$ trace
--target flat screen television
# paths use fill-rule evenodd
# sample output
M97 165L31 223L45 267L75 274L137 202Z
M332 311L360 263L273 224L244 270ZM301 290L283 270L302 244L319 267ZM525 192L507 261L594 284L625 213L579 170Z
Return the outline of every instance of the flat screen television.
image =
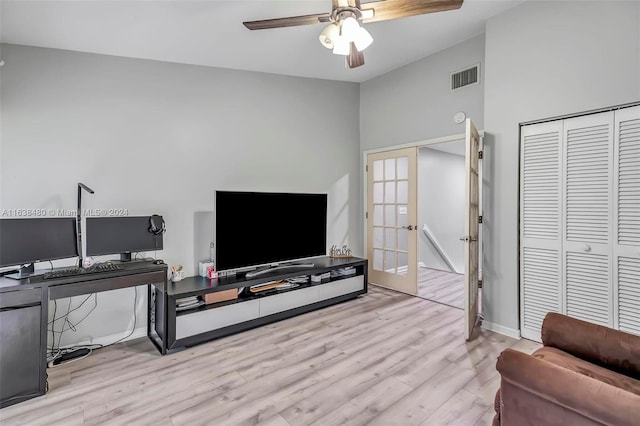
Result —
M220 271L228 271L294 261L319 256L326 255L327 217L327 195L315 193L295 193L215 191L215 237L216 269Z
M10 278L23 278L34 274L33 263L37 262L76 257L79 255L77 248L76 218L5 218L0 220L0 267L29 265L21 269L19 274Z
M130 261L132 252L163 250L163 234L156 235L150 232L150 216L124 216L122 217L92 217L86 219L86 251L88 256L93 256L113 254L120 254L121 261ZM163 217L157 216L161 222Z

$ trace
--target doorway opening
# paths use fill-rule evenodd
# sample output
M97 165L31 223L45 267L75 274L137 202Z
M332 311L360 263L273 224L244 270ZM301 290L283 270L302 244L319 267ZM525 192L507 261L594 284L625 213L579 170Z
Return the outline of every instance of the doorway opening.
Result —
M365 233L370 283L458 308L464 308L465 338L469 342L481 318L479 307L479 291L482 285L480 264L482 239L480 224L482 220L480 183L481 179L481 137L471 120L466 118L464 134L406 145L365 152L365 182L366 228ZM424 163L422 176L419 176L419 158ZM423 202L419 211L419 191Z
M465 140L455 140L419 147L418 156L418 288L417 295L422 298L457 308L463 309L464 301L465 255L464 251L466 186Z

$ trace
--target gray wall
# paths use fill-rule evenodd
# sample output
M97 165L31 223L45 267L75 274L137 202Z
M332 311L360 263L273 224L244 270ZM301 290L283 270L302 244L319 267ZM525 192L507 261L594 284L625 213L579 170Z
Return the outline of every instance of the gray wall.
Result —
M426 224L457 271L464 274L464 245L459 239L464 233L465 193L465 157L424 147L419 149L418 166L418 214L419 240L418 251L419 259L428 267L445 271L449 271L449 267L442 259L424 233L422 227Z
M640 23L639 2L616 2L568 1L536 2L525 3L491 19L486 26L485 130L484 199L484 283L482 304L487 322L511 329L517 329L519 322L518 269L518 124L522 122L640 100Z
M472 118L478 129L483 129L484 49L484 34L450 48L361 84L360 107L360 132L362 149L366 150L412 142L443 136L464 133L464 124L454 124L453 117L457 112L462 111ZM450 73L480 63L480 84L467 86L455 91L450 91Z
M356 254L362 255L359 134L358 123L359 86L355 84L192 66L2 44L2 57L6 65L0 69L2 126L1 135L0 208L76 208L76 182L84 182L95 190L95 195L84 194L84 208L127 208L129 215L163 214L167 224L163 251L157 255L170 264L184 264L188 274L195 274L196 247L207 246L196 235L195 226L209 231L206 212L213 209L214 189L328 192L329 196L328 244L349 244ZM99 294L99 306L75 332L62 340L63 344L85 338L118 335L132 325L133 290ZM138 303L138 326L144 325L144 299ZM258 225L259 212L251 212L249 227ZM81 319L84 308L74 313Z

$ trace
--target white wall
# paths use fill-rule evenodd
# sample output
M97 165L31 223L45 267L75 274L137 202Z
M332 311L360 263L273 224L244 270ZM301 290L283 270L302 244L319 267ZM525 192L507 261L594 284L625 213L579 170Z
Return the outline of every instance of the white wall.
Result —
M204 243L194 236L196 223L213 208L214 189L327 192L329 196L328 244L349 244L356 254L362 254L362 241L358 113L359 87L355 84L122 58L4 44L2 48L1 89L1 132L0 209L47 208L76 209L76 182L83 182L95 190L95 195L84 194L83 208L127 208L129 215L163 214L167 224L163 251L157 254L169 264L183 264L188 274L197 274L195 247ZM77 330L62 340L63 345L88 337L98 338L120 334L132 325L133 289L98 294L99 306ZM145 300L138 302L139 325L145 325ZM249 222L253 223L259 212L251 212Z
M607 1L536 1L525 3L489 20L486 27L485 121L484 200L484 284L482 302L486 323L511 330L519 328L518 261L518 168L519 156L518 125L522 122L640 100L640 3Z
M484 35L480 35L450 48L361 84L360 105L360 132L362 150L367 150L444 136L464 133L464 124L455 124L452 117L459 111L465 112L468 117L472 118L478 129L483 129L484 63ZM480 63L480 84L467 86L455 91L450 91L450 74L463 68Z
M425 147L421 147L419 151L418 164L418 211L419 243L418 250L419 260L425 263L427 267L446 271L450 268L441 258L422 230L424 223L427 225L452 263L456 271L464 273L464 243L458 239L464 235L465 192L465 157Z

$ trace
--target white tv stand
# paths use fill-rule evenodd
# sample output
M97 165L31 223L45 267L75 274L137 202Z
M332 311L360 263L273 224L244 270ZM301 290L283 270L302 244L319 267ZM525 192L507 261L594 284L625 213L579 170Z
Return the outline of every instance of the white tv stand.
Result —
M260 271L215 279L200 277L190 277L178 282L168 284L166 293L160 286L153 286L152 299L153 311L150 315L152 337L164 354L218 338L277 321L355 298L368 291L367 271L368 265L367 259L318 257L307 261L314 266L288 265L280 265L286 268ZM321 274L347 267L355 267L355 274L347 276L338 276L325 283L307 283L291 289L261 293L249 293L248 287L268 281L279 280L304 275ZM202 306L194 309L176 312L176 300L191 296L197 296L242 287L246 288L237 299Z

